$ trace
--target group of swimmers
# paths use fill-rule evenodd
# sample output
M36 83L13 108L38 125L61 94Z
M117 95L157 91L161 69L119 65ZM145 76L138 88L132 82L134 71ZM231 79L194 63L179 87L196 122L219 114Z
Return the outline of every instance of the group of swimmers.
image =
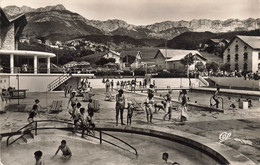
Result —
M73 133L76 133L78 129L78 126L80 126L82 130L82 134L81 137L85 139L84 134L87 129L87 134L92 133L92 135L95 135L94 132L95 125L93 121L94 111L91 105L92 103L92 99L90 99L87 107L88 108L83 107L76 97L76 93L74 92L72 92L72 94L68 102L68 104L67 108L69 109L69 104L71 105L71 109L69 110L69 114L70 114L72 119L74 123L74 129ZM86 109L87 109L87 114L85 118L85 115Z
M155 103L153 97L154 97L153 90L149 89L148 90L148 96L144 104L145 106L147 121L148 123L152 123L153 115L153 109L155 109L155 113L159 112L160 109L164 110L166 114L164 115L163 120L166 120L167 116L170 122L171 121L172 115L172 108L173 110L172 104L172 100L171 102L172 96L172 92L170 89L168 92L164 97L163 95L164 101L161 101L161 105L160 103ZM187 121L188 117L187 108L187 92L184 88L180 93L178 99L181 105L181 110L180 121L182 122Z
M61 150L62 154L61 160L62 159L67 160L71 158L72 154L71 150L70 149L67 145L66 142L67 144L66 140L62 140L60 145L59 145L57 150L54 155L51 159L52 159L57 155L60 150ZM37 150L39 151L34 152L34 156L36 161L35 164L36 165L46 165L44 159L42 158L43 152L41 150Z
M152 123L153 115L153 113L157 113L161 109L165 111L166 113L163 118L164 121L168 116L169 121L171 120L172 116L172 100L171 102L172 96L171 97L172 93L171 89L165 96L163 96L164 100L160 103L155 103L154 98L153 100L154 95L154 91L150 88L148 90L148 95L144 103L145 107L147 121L148 123ZM131 125L132 118L134 109L135 109L134 104L130 101L129 100L126 104L126 99L123 93L124 93L122 89L121 88L116 96L116 107L115 105L116 113L116 125L118 125L118 121L119 115L120 113L121 125L125 125L123 121L123 115L124 109L127 109L127 125ZM180 93L178 99L181 105L181 112L180 121L182 122L187 121L188 117L187 108L187 92L184 88Z

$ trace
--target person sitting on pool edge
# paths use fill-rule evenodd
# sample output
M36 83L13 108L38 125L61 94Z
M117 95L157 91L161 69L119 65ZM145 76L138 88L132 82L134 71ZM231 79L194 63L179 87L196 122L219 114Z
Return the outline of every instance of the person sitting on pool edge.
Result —
M67 141L63 140L62 139L61 144L58 148L55 154L52 158L54 158L58 153L60 149L62 152L62 157L60 158L66 159L70 159L70 158L72 155L72 153L70 149L66 144L66 142Z
M172 160L168 160L169 156L169 154L165 152L162 154L162 159L164 160L166 164L175 165L181 165L179 163L171 161Z

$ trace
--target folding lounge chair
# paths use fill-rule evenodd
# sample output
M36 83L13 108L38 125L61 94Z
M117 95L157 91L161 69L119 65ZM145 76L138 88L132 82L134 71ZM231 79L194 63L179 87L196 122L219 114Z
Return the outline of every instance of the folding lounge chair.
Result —
M114 101L115 99L114 95L113 97L112 94L110 92L106 92L105 95L105 99L103 100L108 101Z
M93 92L84 92L83 95L83 100L81 101L88 102L95 94Z
M93 98L91 103L89 103L89 107L95 112L98 112L99 111L100 103L99 105L99 100L95 99L94 100Z
M58 113L62 111L62 101L53 101L50 109L50 113Z
M136 110L141 110L143 111L146 110L142 107L142 103L137 102L134 98L131 98L128 100L132 101L133 104Z

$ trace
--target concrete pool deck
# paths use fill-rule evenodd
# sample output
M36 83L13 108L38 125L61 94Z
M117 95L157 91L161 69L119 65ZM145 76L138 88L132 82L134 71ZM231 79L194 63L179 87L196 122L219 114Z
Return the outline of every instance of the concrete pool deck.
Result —
M246 110L226 111L223 113L212 113L196 111L190 111L191 118L184 125L174 121L166 121L162 120L164 113L160 112L154 115L154 124L147 124L146 121L145 114L141 112L134 113L132 124L133 127L137 126L140 127L148 127L166 128L174 130L178 130L210 139L214 142L219 142L219 135L223 132L228 132L232 133L231 139L222 142L223 144L228 146L247 156L257 164L260 162L259 146L253 146L248 144L244 144L236 139L245 140L259 140L260 128L260 109ZM29 110L36 98L40 99L40 103L43 108L43 112L48 110L44 108L49 108L53 100L63 100L63 112L56 114L41 113L41 118L37 117L36 120L49 119L54 119L69 120L70 117L66 109L67 107L68 98L64 98L63 92L53 92L51 93L28 93L28 97L24 100L20 100L20 103L27 105L25 109ZM92 98L100 100L100 113L96 113L94 117L97 125L102 124L115 125L115 102L104 101L104 89L95 89L93 92L97 94ZM15 112L12 110L8 110L7 113L0 115L1 119L0 123L1 129L1 133L5 132L14 131L27 123L26 119L29 114L22 112ZM144 101L144 96L133 93L125 93L126 97L130 97L134 98L140 102ZM174 111L173 114L174 119L178 118L180 111ZM10 104L16 104L18 100L12 100ZM82 98L78 98L85 107L87 103L81 101ZM126 121L126 111L124 114L124 121ZM118 92L113 90L112 94L114 95Z

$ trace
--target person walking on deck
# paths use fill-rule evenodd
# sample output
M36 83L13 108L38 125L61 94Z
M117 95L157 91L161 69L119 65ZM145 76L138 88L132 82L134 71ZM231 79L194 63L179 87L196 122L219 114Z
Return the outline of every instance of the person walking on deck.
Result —
M181 100L181 112L180 121L183 122L188 120L187 104L187 95L186 97L187 91L185 90L186 89L182 90L182 95L180 96Z
M154 95L151 93L149 93L147 98L144 104L145 104L145 106L147 121L148 123L152 123L153 115L152 109L153 109L154 102L153 97Z
M118 117L120 112L120 114L121 124L124 125L125 125L123 122L123 113L125 106L125 97L123 93L124 93L122 89L121 88L118 92L118 94L116 96L116 125L118 125Z
M168 94L166 94L163 98L165 99L166 103L165 110L166 114L164 115L163 120L165 120L168 115L169 117L169 122L171 120L172 112L171 101L172 97L171 94L172 96L172 91L170 90L169 89Z

